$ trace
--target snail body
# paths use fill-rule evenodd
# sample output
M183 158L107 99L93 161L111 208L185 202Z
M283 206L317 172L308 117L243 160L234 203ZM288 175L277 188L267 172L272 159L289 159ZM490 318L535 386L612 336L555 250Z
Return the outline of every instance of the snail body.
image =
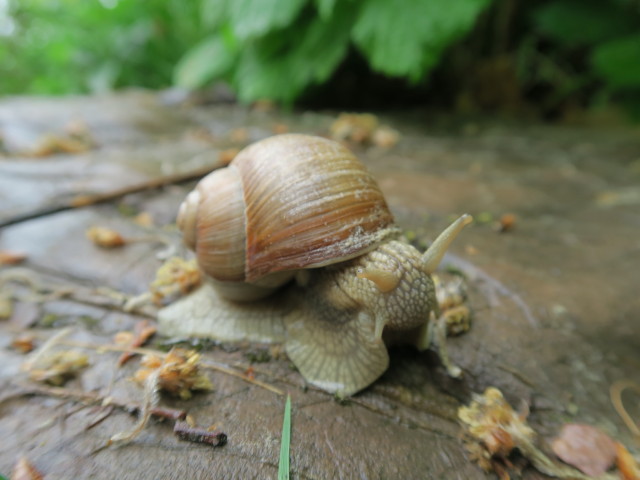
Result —
M399 231L375 180L343 145L319 137L291 134L272 137L245 148L227 168L217 170L202 180L181 206L178 221L186 244L195 251L200 267L210 279L204 287L162 310L158 316L162 334L210 337L225 341L244 340L264 342L283 342L290 358L308 382L339 395L351 395L375 381L388 367L387 344L403 341L424 349L436 342L443 362L453 376L460 370L448 363L442 330L434 319L439 315L431 273L435 270L450 243L471 218L465 214L444 231L424 254L398 239Z

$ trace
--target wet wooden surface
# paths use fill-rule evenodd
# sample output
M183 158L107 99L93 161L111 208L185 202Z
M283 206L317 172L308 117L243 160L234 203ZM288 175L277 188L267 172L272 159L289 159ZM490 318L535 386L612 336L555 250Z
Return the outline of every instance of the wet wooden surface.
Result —
M385 119L403 135L399 144L390 150L356 146L356 152L376 175L401 226L429 240L457 213L517 215L514 230L500 234L491 222L474 224L455 245L449 262L466 269L474 318L470 332L449 342L452 359L464 369L463 380L448 379L433 354L394 348L389 371L374 385L342 405L327 394L309 389L285 358L255 365L258 378L292 394L292 478L408 478L484 478L484 474L467 459L455 410L489 385L500 388L515 407L526 401L542 444L569 421L591 423L632 447L630 437L609 402L609 385L620 379L640 380L640 301L637 292L640 251L640 134L633 130L606 131L582 128L441 122L416 116ZM19 270L42 284L73 290L75 297L35 302L17 301L13 318L0 322L0 474L8 475L15 461L24 454L49 478L276 478L284 397L222 373L209 372L215 389L186 401L163 397L162 404L188 410L200 425L214 425L228 434L228 445L218 449L182 442L173 436L170 422L153 421L132 444L95 451L113 434L131 428L136 417L118 409L93 429L86 427L105 411L57 398L20 394L31 384L19 367L25 358L9 345L28 329L39 344L65 327L72 327L70 339L95 343L109 343L116 332L129 329L143 316L129 314L104 293L104 287L131 295L146 291L169 243L186 256L173 223L177 207L194 183L137 193L103 204L46 215L5 227L0 232L0 249L26 253L28 259L18 267L4 267L0 276ZM0 102L0 125L5 153L0 159L0 222L66 201L76 195L102 193L165 175L187 172L217 162L220 151L266 137L286 125L291 132L326 134L333 117L329 114L258 112L231 105L203 106L171 103L166 97L138 91L114 96L58 99L6 99ZM87 351L91 365L66 387L105 394L126 402L141 403L142 389L129 379L137 367L138 359L117 370L118 354ZM46 134L64 136L76 124L85 125L94 144L87 152L27 157ZM161 241L137 242L117 250L101 250L86 240L84 231L94 224L115 228L127 237L153 237ZM258 347L211 346L204 357L231 365L249 365L248 353ZM5 282L1 292L24 297L29 289L14 282ZM150 228L135 224L133 214L147 211L155 221Z

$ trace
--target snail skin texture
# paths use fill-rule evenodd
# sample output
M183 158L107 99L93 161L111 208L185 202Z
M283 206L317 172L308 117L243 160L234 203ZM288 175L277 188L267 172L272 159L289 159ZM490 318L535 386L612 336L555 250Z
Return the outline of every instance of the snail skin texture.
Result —
M217 170L201 180L181 205L177 221L187 245L194 251L207 280L198 290L161 310L158 315L160 331L163 335L213 338L221 341L284 342L287 354L308 383L341 396L353 394L374 382L388 367L387 345L408 342L423 350L435 345L449 374L457 377L461 371L449 362L445 346L446 326L440 318L431 273L435 270L451 242L472 218L465 214L443 231L424 254L399 239L399 232L377 183L355 156L341 144L323 138L298 134L287 134L268 138L244 148L228 167Z

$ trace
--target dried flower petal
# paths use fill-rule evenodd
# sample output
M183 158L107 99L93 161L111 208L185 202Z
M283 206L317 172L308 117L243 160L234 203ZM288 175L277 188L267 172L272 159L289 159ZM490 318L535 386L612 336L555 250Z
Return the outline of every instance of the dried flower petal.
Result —
M95 227L95 226L88 229L86 232L86 237L96 245L103 248L115 248L120 247L126 244L126 241L117 231L103 227Z
M510 454L512 450L522 444L528 444L533 440L535 433L527 424L523 416L515 412L498 389L491 387L486 389L483 395L475 395L471 404L467 407L461 407L458 411L458 416L463 422L468 439L466 446L474 460L484 469L488 471L492 469L492 457L504 459Z
M32 380L47 383L58 386L63 384L80 370L89 365L88 356L80 352L68 350L53 353L39 358L37 362L29 367L29 376Z
M194 351L176 348L174 348L162 359L153 355L148 355L144 357L141 363L144 368L139 369L133 377L139 382L144 382L154 372L159 369L158 385L161 389L178 396L183 399L187 399L191 397L191 391L196 390L211 390L213 387L208 377L199 371L199 367L198 363L201 356Z
M558 437L554 439L551 446L553 451L562 461L575 467L584 473L591 476L598 476L604 474L614 463L616 456L616 445L613 439L600 430L592 426L583 424L565 424Z
M172 257L161 266L156 273L156 277L150 286L150 292L152 295L154 303L161 305L169 303L181 295L185 295L194 289L200 284L201 278L201 273L197 266L195 259L188 261L178 257Z

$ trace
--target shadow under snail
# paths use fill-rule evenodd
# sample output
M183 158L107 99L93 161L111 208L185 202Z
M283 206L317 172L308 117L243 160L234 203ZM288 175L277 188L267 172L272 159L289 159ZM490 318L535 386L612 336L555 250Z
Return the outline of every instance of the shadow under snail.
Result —
M431 276L452 240L472 218L464 214L440 234L424 254L403 241L376 181L349 149L334 141L302 134L284 134L259 141L242 150L228 167L216 170L202 179L181 205L177 221L187 245L195 251L199 266L208 279L198 290L159 311L160 332L166 335L212 338L223 341L283 342L290 359L309 383L342 396L351 395L373 383L389 367L388 344L409 343L423 351L434 344L449 375L460 376L460 369L450 364L445 345L446 325L441 321Z

